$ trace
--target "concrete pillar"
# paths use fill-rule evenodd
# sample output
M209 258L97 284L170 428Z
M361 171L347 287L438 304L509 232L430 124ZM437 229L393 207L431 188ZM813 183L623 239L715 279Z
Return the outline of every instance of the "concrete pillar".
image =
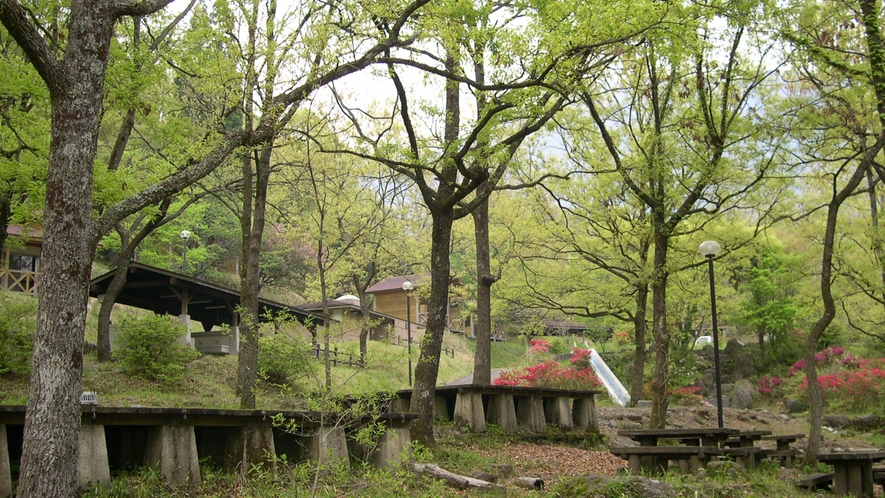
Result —
M545 414L547 420L565 430L569 430L573 428L572 412L570 404L570 399L566 397L547 398Z
M239 351L240 337L240 333L238 325L232 325L230 328L230 341L229 345L230 355L238 356Z
M576 427L582 429L594 432L599 432L598 418L593 397L575 398L573 406L573 420Z
M369 462L380 468L398 468L402 461L402 457L405 451L409 448L411 443L409 427L388 427L386 431L379 439L376 450L369 455Z
M111 323L109 325L109 334L108 332L109 337L111 352L115 352L118 349L116 341L116 329L115 324Z
M410 408L410 398L401 398L397 397L397 398L392 399L389 408L389 413L408 413Z
M518 426L513 396L509 394L493 395L490 399L487 421L497 425L506 433L514 433L518 431Z
M195 435L193 426L160 426L151 428L148 432L147 443L145 453L145 464L159 471L163 476L167 484L174 486L180 486L185 485L194 486L199 484L201 479Z
M471 432L478 433L485 433L487 429L481 393L467 393L458 393L456 399L454 419L454 423L458 426L462 426L466 425L470 427Z
M184 314L179 315L179 322L186 326L186 332L181 340L182 344L189 346L193 346L193 342L191 336L191 325L190 314Z
M526 425L527 430L534 433L546 433L547 429L543 406L542 398L538 396L529 396L520 398L517 410L517 418Z
M257 470L264 471L274 471L276 454L272 427L252 426L233 428L229 433L225 461L225 467L230 471L237 471L243 476L247 477Z
M444 396L434 396L434 419L442 420L447 421L451 420L448 410L446 399Z
M82 490L94 485L107 483L111 481L104 425L83 424L80 429L79 440L78 475L77 480L78 488ZM6 441L5 432L3 436L4 446Z
M332 463L343 462L349 470L350 466L349 455L344 431L342 427L321 427L316 429L315 433L308 437L308 445L311 459L318 462L320 465Z
M0 425L0 498L9 498L13 496L11 474L8 447L6 425Z

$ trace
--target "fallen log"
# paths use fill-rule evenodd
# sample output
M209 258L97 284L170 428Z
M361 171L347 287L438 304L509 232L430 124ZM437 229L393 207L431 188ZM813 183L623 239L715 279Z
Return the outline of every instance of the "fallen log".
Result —
M519 477L514 480L514 484L521 487L540 491L544 488L544 483L543 479L535 477Z
M455 474L432 464L413 464L412 468L415 473L419 475L426 474L444 481L459 489L477 488L490 489L504 489L502 486L486 481Z

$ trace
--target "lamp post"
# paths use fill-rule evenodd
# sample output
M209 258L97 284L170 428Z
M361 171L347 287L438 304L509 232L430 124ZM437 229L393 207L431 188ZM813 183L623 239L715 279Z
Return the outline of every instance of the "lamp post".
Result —
M708 259L708 263L711 303L711 309L713 333L714 363L717 404L718 428L724 428L723 415L721 385L720 370L720 356L718 334L718 326L716 306L713 260L721 252L721 245L715 241L705 241L699 247L699 253Z
M407 344L408 366L409 386L412 387L412 371L411 348L412 337L411 336L411 320L410 297L410 291L414 288L412 283L407 280L402 284L402 288L406 293L407 315Z
M187 266L187 259L188 241L192 234L189 230L182 230L179 234L183 241L183 257L182 274L186 274Z

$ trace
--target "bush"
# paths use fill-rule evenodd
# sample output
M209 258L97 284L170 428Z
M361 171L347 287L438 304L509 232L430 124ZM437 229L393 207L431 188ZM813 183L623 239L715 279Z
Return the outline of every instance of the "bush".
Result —
M201 356L198 351L188 346L178 343L179 339L186 333L186 328L172 317L156 315L151 315L143 318L125 319L119 324L117 339L120 347L114 356L120 363L124 372L167 383L180 382L183 378L185 365Z
M310 346L306 341L284 334L279 333L268 335L262 335L259 340L259 352L258 365L260 377L270 384L277 385L287 385L306 374L308 367L306 363L307 351Z
M36 326L37 300L29 297L25 299L15 299L7 295L0 295L0 376L9 377L25 377L30 375L31 361L33 346L33 337Z

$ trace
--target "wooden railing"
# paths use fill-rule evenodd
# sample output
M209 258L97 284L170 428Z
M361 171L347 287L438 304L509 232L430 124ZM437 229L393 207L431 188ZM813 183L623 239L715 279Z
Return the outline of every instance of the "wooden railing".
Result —
M40 272L35 272L14 270L4 269L0 269L0 290L24 293L34 295L36 294L39 286L39 280Z

